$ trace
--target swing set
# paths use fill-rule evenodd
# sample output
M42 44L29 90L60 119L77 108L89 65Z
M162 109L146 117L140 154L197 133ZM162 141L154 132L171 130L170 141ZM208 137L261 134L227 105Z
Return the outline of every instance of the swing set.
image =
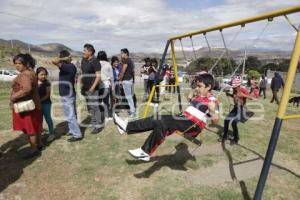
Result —
M182 39L189 38L191 42L194 58L197 58L193 37L197 35L203 36L207 46L209 56L212 50L207 37L207 33L218 31L220 32L224 48L224 50L210 69L209 72L213 73L219 62L225 54L230 59L228 48L235 40L245 26L251 23L267 20L267 23L252 44L253 45L258 41L274 18L283 16L296 32L296 38L294 43L294 47L292 52L291 59L283 93L277 113L272 132L261 173L259 178L254 197L255 200L260 200L262 196L263 191L273 157L283 121L291 119L300 119L300 114L296 115L286 115L286 112L288 103L288 99L290 95L298 64L300 55L300 30L290 20L287 15L300 12L300 5L293 7L277 10L259 15L228 23L184 34L169 38L167 42L163 53L161 62L156 77L155 85L152 87L144 113L144 117L148 116L149 109L156 87L176 87L177 91L180 112L182 112L182 107L180 89L178 78L178 74L177 61L175 49L175 42L179 40L183 56L187 61L187 56L183 48ZM175 85L159 85L159 78L162 72L168 52L169 48L175 75ZM227 46L223 33L223 30L229 28L238 26L242 27L234 36ZM240 63L231 75L232 77L241 65L242 61ZM176 133L183 136L186 131L182 133ZM247 47L245 47L245 54L246 56ZM243 66L242 74L244 75L244 68Z

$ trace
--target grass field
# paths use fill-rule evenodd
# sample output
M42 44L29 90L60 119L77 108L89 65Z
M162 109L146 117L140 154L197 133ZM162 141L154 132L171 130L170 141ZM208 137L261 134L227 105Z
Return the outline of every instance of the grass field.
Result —
M241 139L239 145L222 144L216 141L222 131L223 121L221 120L218 126L208 126L209 130L205 130L203 144L199 147L177 135L172 135L159 147L151 161L147 163L140 162L133 159L128 155L127 150L132 148L139 147L147 136L147 134L124 136L119 135L112 121L108 122L104 130L99 135L91 135L89 129L85 129L85 137L83 141L71 145L66 141L67 137L63 133L67 132L63 120L55 119L56 129L60 137L48 146L43 152L42 156L36 159L24 161L21 157L29 148L24 136L11 130L11 114L8 106L9 84L1 82L0 93L0 145L3 152L0 158L0 199L57 199L61 200L70 199L147 199L186 199L221 200L244 199L249 200L253 197L272 129L277 109L277 105L269 103L270 95L266 100L260 99L259 102L264 106L264 117L259 120L251 120L244 124L239 124L240 135ZM290 120L284 122L274 158L265 189L263 198L268 200L287 199L296 200L300 198L300 143L299 136L300 120ZM164 107L162 112L167 112L176 101L177 97L173 96ZM228 111L229 107L229 100L221 94L223 110ZM83 111L83 120L86 116L84 101L79 101L78 105ZM300 109L289 106L288 113L299 113ZM55 107L54 113L60 117L62 112L60 107ZM138 85L135 93L140 94L142 90ZM141 103L141 95L138 95L138 102ZM52 101L57 102L58 98Z

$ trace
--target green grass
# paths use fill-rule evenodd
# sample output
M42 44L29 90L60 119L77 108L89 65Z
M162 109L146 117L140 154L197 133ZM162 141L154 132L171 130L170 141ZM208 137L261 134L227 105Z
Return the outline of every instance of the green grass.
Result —
M0 130L6 130L10 128L11 126L11 113L9 107L9 94L11 86L11 83L9 82L4 82L0 81L0 115L1 117Z
M0 199L61 199L159 199L199 199L203 200L228 199L252 199L258 179L258 175L251 178L234 181L225 181L221 183L205 185L200 183L206 176L192 177L199 184L192 182L187 178L208 169L208 176L217 171L213 171L214 167L220 163L225 163L223 171L229 171L229 159L233 163L245 161L251 158L263 157L266 151L277 110L277 105L269 104L269 100L259 100L265 107L265 119L257 121L251 120L244 124L239 124L241 146L234 146L226 145L226 149L222 149L217 141L218 135L213 133L223 131L215 127L207 127L213 131L205 130L204 144L198 148L193 144L179 136L172 136L160 146L154 156L156 158L154 162L144 163L133 160L127 153L127 149L139 147L143 142L148 134L142 134L130 136L119 136L114 124L110 121L100 135L91 135L88 128L84 140L78 143L70 144L66 142L67 136L63 136L48 146L39 159L28 162L23 161L20 156L29 145L18 145L24 138L17 139L20 133L11 133L11 115L8 107L0 111L1 116L0 127L0 145L4 152L0 160L0 188L5 185L5 189L0 192ZM271 168L264 194L264 199L299 199L300 191L299 129L300 125L299 120L284 122L273 161L276 165ZM8 105L9 83L1 83L0 94L0 106ZM178 155L174 147L180 143L187 144L188 150L184 156ZM227 98L220 95L226 111L230 103ZM138 85L136 90L140 104L142 90ZM289 106L288 112L299 113L300 109ZM173 106L176 101L176 96L172 96L169 102ZM56 114L61 115L61 108L54 109ZM78 106L84 106L84 100L79 100ZM165 106L164 113L168 112L171 106ZM5 147L12 146L9 151ZM56 125L62 121L55 121ZM221 128L224 121L220 121ZM206 149L207 153L201 154ZM190 156L195 156L195 161ZM83 117L86 116L85 110Z

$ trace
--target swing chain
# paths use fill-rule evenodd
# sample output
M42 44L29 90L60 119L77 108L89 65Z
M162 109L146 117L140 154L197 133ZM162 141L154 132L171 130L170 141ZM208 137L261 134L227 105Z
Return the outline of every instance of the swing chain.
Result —
M196 55L195 48L194 47L194 43L191 35L190 38L192 46L193 52L195 59L197 58Z
M187 60L187 58L184 51L182 41L181 37L179 40L181 45L182 52L185 60Z
M296 31L298 32L298 28L294 25L288 17L289 16L285 15L284 16L287 21L295 30Z
M207 46L209 50L209 56L211 53L211 49L210 45L206 36L206 33L203 33Z
M226 43L225 45L225 51L222 52L224 53L222 53L214 64L209 71L211 74L213 70L217 65L225 54L226 52L227 54L227 48ZM241 26L241 28L239 30L231 40L229 44L230 47L234 41L235 41L237 37L240 33L243 28L243 26ZM222 29L220 29L221 34L223 35L222 33ZM224 44L225 42L225 39L223 42Z

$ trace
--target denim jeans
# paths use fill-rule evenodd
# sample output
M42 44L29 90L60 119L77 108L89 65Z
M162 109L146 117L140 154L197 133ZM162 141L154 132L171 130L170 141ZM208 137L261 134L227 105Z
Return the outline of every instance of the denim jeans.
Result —
M61 97L61 100L63 107L65 117L67 120L70 133L76 138L81 138L82 136L82 134L79 125L77 121L76 110L76 98L74 97Z
M126 99L127 99L128 104L130 108L130 114L133 115L135 114L135 108L133 98L133 81L132 79L130 80L126 80L122 81L122 83Z
M43 103L41 104L42 114L46 121L48 126L49 132L49 134L54 134L53 119L52 121L51 112L51 108L52 104L50 103Z

